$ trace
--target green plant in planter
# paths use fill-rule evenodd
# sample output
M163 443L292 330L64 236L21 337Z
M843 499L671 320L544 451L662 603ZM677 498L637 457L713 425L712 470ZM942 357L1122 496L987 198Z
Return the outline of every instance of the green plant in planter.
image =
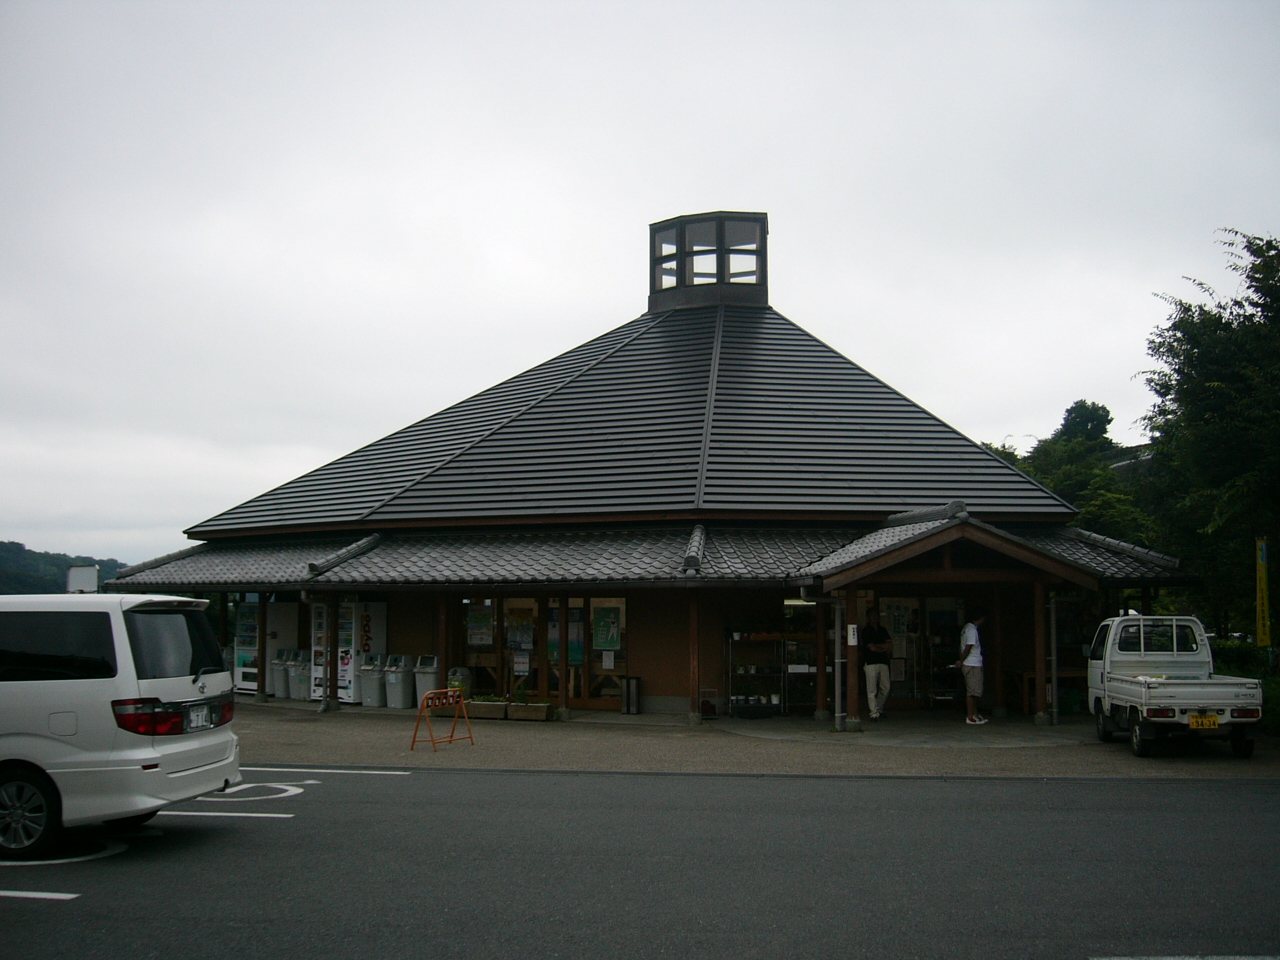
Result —
M470 697L473 702L492 703L498 703L505 702L504 698L495 695L487 694Z

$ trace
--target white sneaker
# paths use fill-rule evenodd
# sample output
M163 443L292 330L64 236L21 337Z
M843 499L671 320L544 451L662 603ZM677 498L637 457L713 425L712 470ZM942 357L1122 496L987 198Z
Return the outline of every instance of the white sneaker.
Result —
M971 725L982 725L988 723L987 719L979 717L966 718L966 724Z

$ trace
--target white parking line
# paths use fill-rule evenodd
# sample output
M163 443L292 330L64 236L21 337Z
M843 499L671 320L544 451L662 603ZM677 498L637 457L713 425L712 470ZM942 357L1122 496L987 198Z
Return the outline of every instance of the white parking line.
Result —
M208 811L170 811L166 810L158 812L160 816L222 817L261 818L293 818L296 814L284 813L263 813Z
M1116 957L1099 957L1089 958L1089 960L1280 960L1280 958L1273 955L1261 956L1222 956L1218 955L1208 956L1192 956L1180 955L1178 956Z
M31 899L60 900L70 900L78 898L81 894L52 892L32 891L0 890L0 897Z
M330 769L292 768L266 768L241 766L240 771L284 773L319 773L342 774L379 775L410 775L411 771L389 770L352 770Z

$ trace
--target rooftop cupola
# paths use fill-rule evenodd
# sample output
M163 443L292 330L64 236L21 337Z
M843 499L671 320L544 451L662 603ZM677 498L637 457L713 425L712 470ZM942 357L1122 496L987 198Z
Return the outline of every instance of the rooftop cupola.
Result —
M650 312L685 307L718 304L768 305L767 276L767 214L721 211L676 217L650 225L651 243L650 292L648 306Z

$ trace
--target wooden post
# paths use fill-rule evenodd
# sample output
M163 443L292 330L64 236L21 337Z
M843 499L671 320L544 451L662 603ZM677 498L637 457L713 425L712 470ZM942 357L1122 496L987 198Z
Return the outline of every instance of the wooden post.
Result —
M494 610L493 629L495 650L497 661L497 691L499 696L507 696L510 692L508 681L508 659L505 640L505 605L502 597L494 597L492 602Z
M1003 669L1003 636L1002 621L1001 588L997 586L993 588L992 607L991 611L994 661L994 675L992 679L995 687L996 716L1004 716L1007 712L1005 686L1005 679Z
M437 652L439 676L438 682L442 688L447 687L447 672L449 665L448 623L448 594L442 594L438 600L437 647Z
M1143 616L1152 616L1152 588L1148 585L1141 588L1141 612Z
M537 694L541 699L548 695L549 688L548 635L548 622L549 610L547 598L538 599L538 612L535 623L535 643L537 650L537 659L538 679Z
M689 633L690 703L689 723L701 723L699 652L698 598L696 591L690 591L689 606Z
M1048 722L1046 687L1046 653L1047 641L1046 618L1046 591L1043 579L1037 576L1034 582L1033 591L1034 640L1035 658L1035 681L1036 687L1035 696L1036 724Z
M257 614L257 684L255 696L255 702L264 703L268 700L266 686L269 668L267 661L267 593L258 593L259 599Z
M228 599L229 595L226 591L217 594L219 606L219 644L223 649L230 643L229 624L229 603Z
M558 646L559 670L559 679L560 719L569 719L569 676L568 633L569 599L567 595L559 597L560 609L558 621L559 642Z
M338 648L338 626L339 604L336 599L331 598L327 602L326 626L327 630L326 643L326 657L329 664L327 694L330 701L330 709L338 709L338 675L339 671Z
M860 718L860 708L863 677L860 665L860 657L861 645L866 641L861 632L862 624L858 623L857 602L850 603L848 598L854 593L846 590L845 613L846 624L859 626L859 646L847 647L847 638L837 638L837 642L845 642L847 655L848 697L848 718L847 725L852 729L861 729Z
M816 661L817 670L815 720L824 721L830 719L831 715L827 708L827 660L826 637L826 603L817 603L815 611L815 620L817 636Z

